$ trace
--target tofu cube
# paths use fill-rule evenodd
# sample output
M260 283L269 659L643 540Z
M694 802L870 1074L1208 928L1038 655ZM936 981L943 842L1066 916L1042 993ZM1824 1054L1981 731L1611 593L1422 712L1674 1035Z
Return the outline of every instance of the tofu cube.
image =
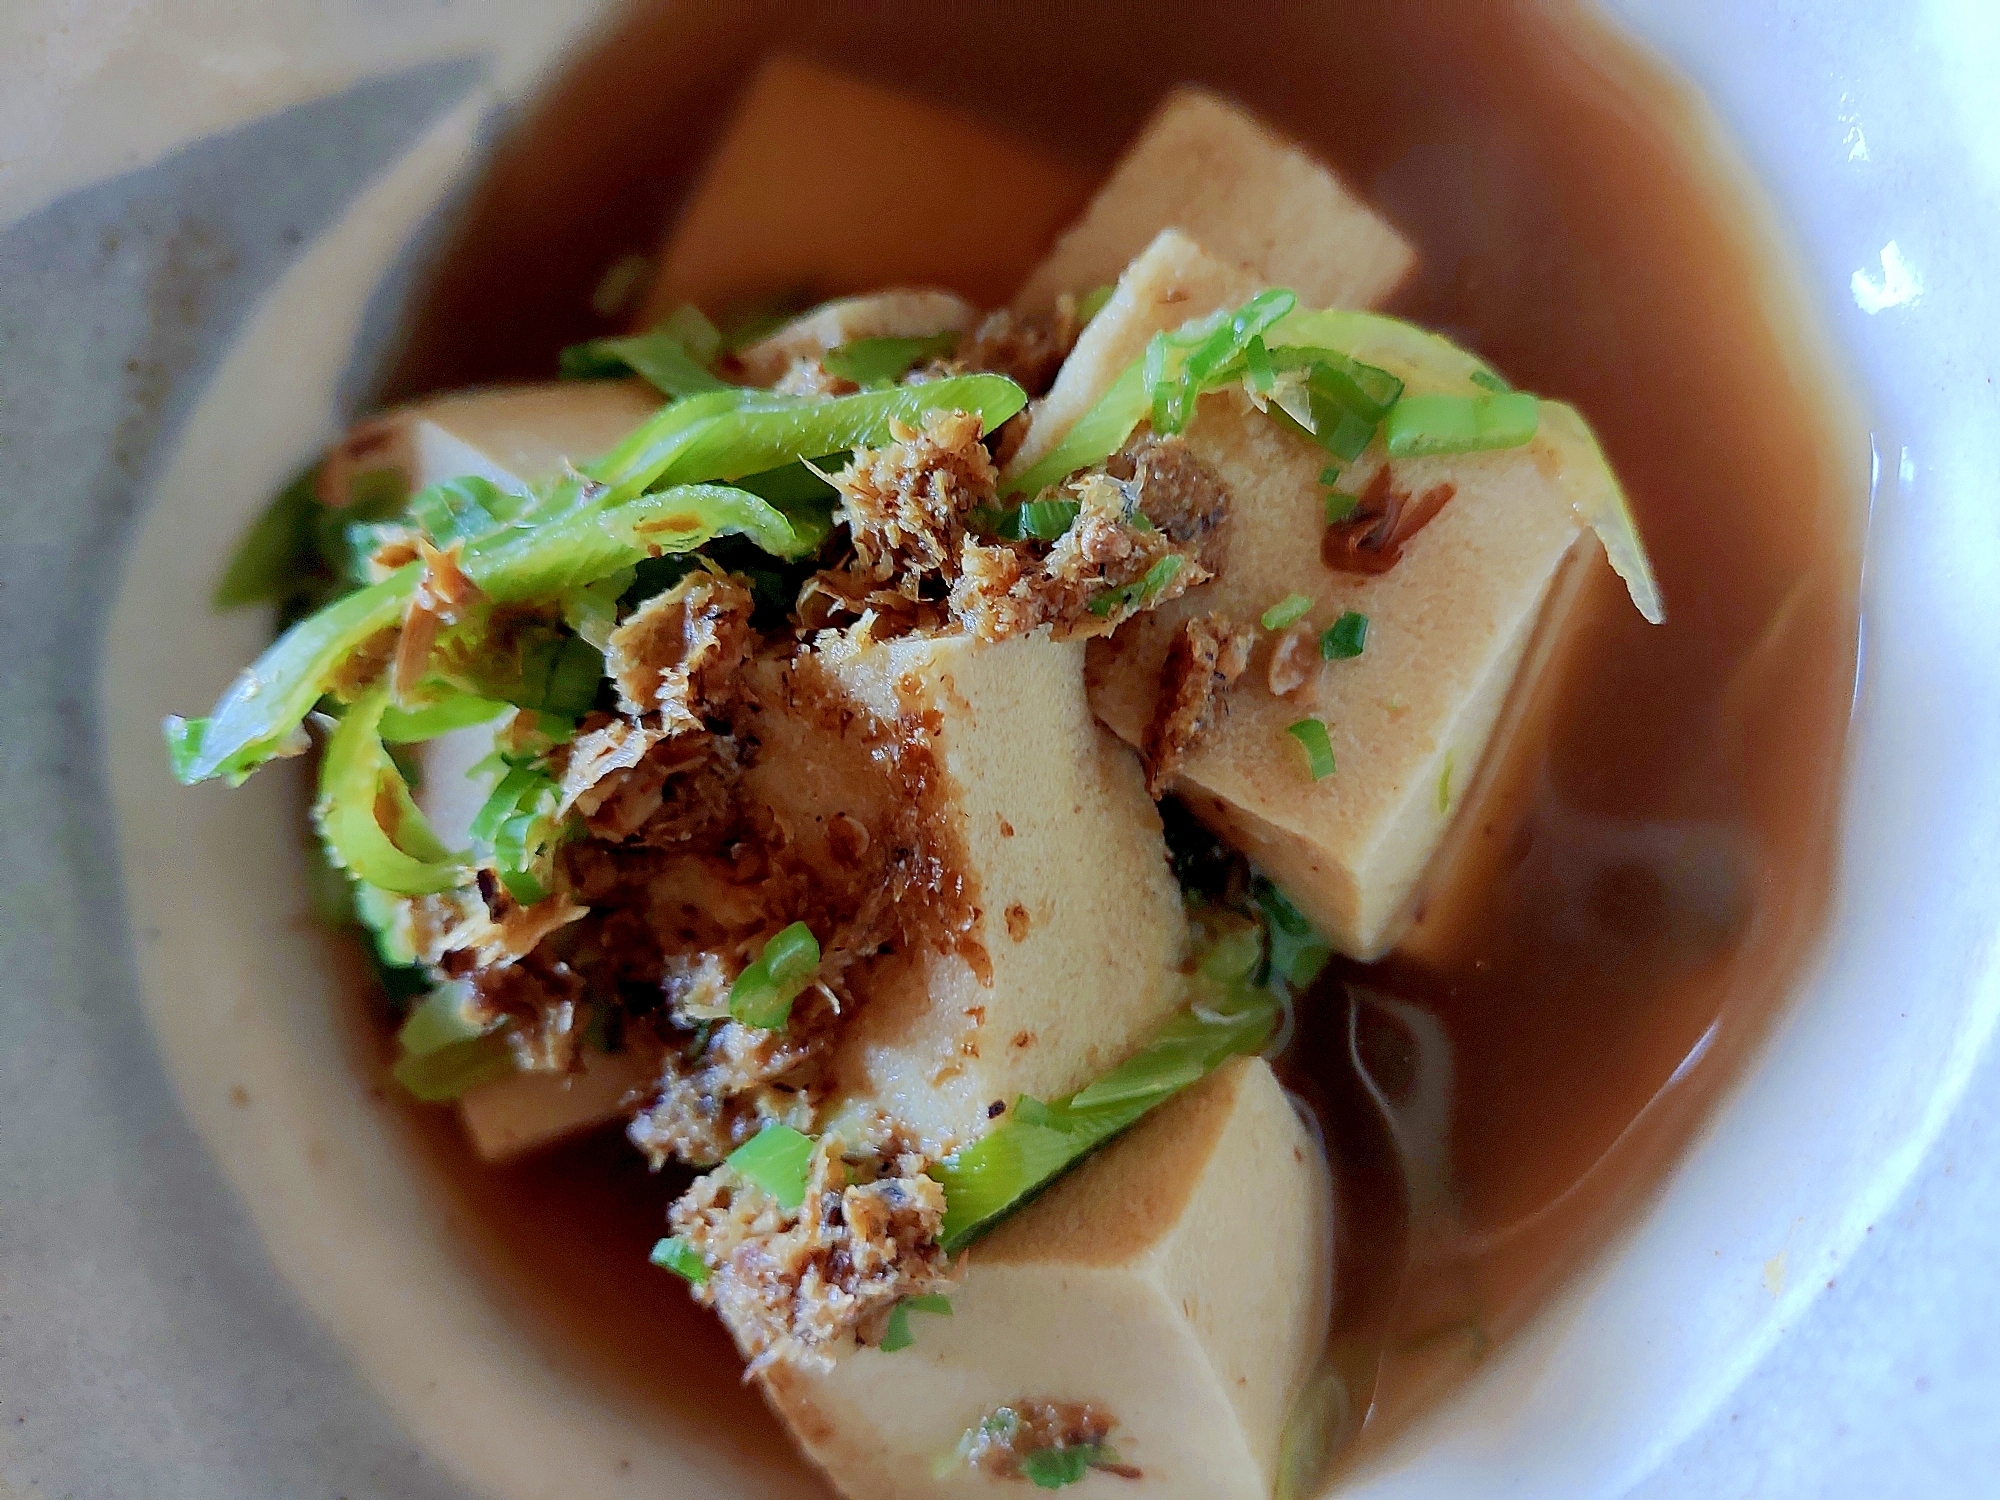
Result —
M946 288L986 307L1002 303L1086 197L1089 180L1074 167L963 115L793 57L775 57L751 82L669 237L642 321L650 324L683 302L715 313L801 292L813 301L894 286Z
M857 1500L926 1500L944 1494L1015 1493L1022 1485L945 1463L964 1432L1001 1404L1024 1401L1086 1402L1115 1421L1108 1442L1139 1477L1117 1481L1116 1492L1134 1499L1266 1500L1273 1492L1284 1422L1323 1350L1333 1291L1334 1204L1323 1154L1263 1060L1237 1060L1161 1107L975 1246L949 1316L911 1314L914 1345L891 1353L865 1347L843 1357L828 1374L779 1365L762 1374L769 1399L839 1489Z
M1112 282L1163 228L1179 228L1224 261L1256 268L1266 285L1291 287L1305 306L1366 308L1386 300L1408 275L1416 260L1410 245L1323 165L1246 112L1209 90L1188 86L1170 93L1083 212L1015 296L1017 311L1045 312L1063 292L1078 295Z
M1466 799L1551 592L1587 532L1560 483L1563 453L1545 437L1516 449L1394 461L1394 487L1417 497L1449 485L1451 498L1404 547L1400 561L1386 574L1358 575L1334 570L1322 558L1325 452L1229 397L1210 397L1187 429L1189 449L1221 477L1232 497L1225 565L1214 582L1131 622L1090 650L1091 703L1105 723L1134 746L1146 736L1169 643L1184 621L1213 611L1250 626L1272 605L1296 592L1314 601L1299 629L1323 630L1348 610L1368 617L1366 648L1356 659L1324 661L1310 648L1303 684L1282 697L1270 687L1275 638L1264 636L1227 700L1227 714L1186 756L1174 787L1195 813L1277 880L1341 952L1368 959L1387 951L1407 921L1427 866ZM1326 724L1338 770L1315 782L1289 726L1310 716ZM1373 454L1349 471L1359 487L1382 460Z
M854 649L844 642L825 652L841 685L868 714L920 737L936 767L926 798L960 853L986 973L956 954L918 953L902 981L879 984L844 1032L834 1063L836 1119L843 1109L880 1110L938 1153L984 1132L992 1104L1025 1093L1046 1099L1069 1093L1119 1062L1180 1004L1187 937L1179 893L1167 860L1158 818L1133 755L1096 724L1084 694L1082 645L1032 636L991 645L966 638L909 638ZM820 795L795 763L776 767L772 804Z

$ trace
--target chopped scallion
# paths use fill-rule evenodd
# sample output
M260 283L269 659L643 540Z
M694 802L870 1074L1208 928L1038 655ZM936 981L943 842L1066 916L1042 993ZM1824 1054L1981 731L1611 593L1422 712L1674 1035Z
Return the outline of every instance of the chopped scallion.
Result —
M907 1298L897 1303L890 1314L878 1347L885 1353L897 1352L914 1344L915 1338L910 1323L910 1313L923 1312L949 1317L952 1311L949 1299L943 1295L929 1294Z
M1309 770L1314 781L1320 781L1334 774L1336 765L1326 725L1320 719L1309 717L1289 725L1286 732L1299 741L1307 754Z
M1086 291L1077 301L1076 309L1079 327L1086 325L1097 316L1115 293L1116 287L1112 284L1103 284Z
M893 382L920 363L948 355L958 346L959 334L947 331L928 337L883 337L855 340L831 350L822 356L821 364L829 373L865 387Z
M1455 754L1455 750L1448 749L1445 755L1438 783L1438 809L1441 815L1447 813L1450 807Z
M1068 531L1080 512L1080 503L1073 501L1054 500L1028 502L1019 508L1018 530L1020 535L1041 540L1057 540Z
M1278 630L1290 626L1309 612L1313 601L1302 593L1292 593L1265 611L1261 617L1261 624L1265 630Z
M798 920L780 931L767 942L759 957L738 975L730 991L729 1005L731 1017L745 1025L766 1029L781 1029L788 1020L793 1001L811 982L821 961L820 947L807 923Z
M1385 443L1392 458L1457 453L1519 446L1532 440L1538 427L1539 404L1534 396L1519 391L1475 396L1432 394L1407 396L1390 411L1384 423Z
M1324 660L1351 659L1361 656L1365 648L1369 622L1366 615L1353 611L1346 611L1322 635L1320 639L1320 654Z
M1038 1449L1023 1455L1020 1461L1021 1474L1036 1487L1049 1490L1059 1489L1081 1481L1094 1466L1117 1462L1115 1455L1102 1445L1093 1443Z
M764 1190L787 1212L796 1212L803 1204L814 1146L814 1139L789 1126L773 1123L728 1156L727 1163L738 1175Z
M1328 526L1341 524L1352 518L1359 507L1359 496L1335 490L1327 493L1325 497L1325 519Z
M495 1032L452 1043L425 1053L409 1053L400 1058L391 1071L396 1082L421 1101L436 1103L453 1101L477 1086L511 1075L515 1070L513 1055L504 1033Z
M1495 393L1504 393L1512 390L1511 386L1505 379L1489 369L1480 368L1472 371L1469 375L1471 382Z
M1121 608L1141 604L1155 597L1177 577L1184 564L1184 559L1179 553L1170 553L1156 561L1142 578L1122 586L1106 590L1090 600L1089 609L1094 616L1104 617Z
M693 1285L701 1285L707 1280L709 1273L706 1263L688 1240L678 1235L658 1240L649 1255L651 1264L680 1276Z

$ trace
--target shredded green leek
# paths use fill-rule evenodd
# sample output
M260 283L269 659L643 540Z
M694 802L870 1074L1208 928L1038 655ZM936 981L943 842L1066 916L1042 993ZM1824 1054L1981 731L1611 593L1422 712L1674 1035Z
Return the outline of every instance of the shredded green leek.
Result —
M1080 512L1080 502L1059 500L1026 502L1019 509L1018 531L1021 536L1052 541L1061 538L1072 526Z
M1115 285L1107 283L1098 285L1082 294L1077 300L1076 311L1079 327L1088 325L1111 299L1116 290Z
M1088 603L1089 610L1094 616L1105 617L1120 609L1141 604L1155 597L1173 582L1183 568L1185 559L1179 553L1170 553L1157 560L1141 578L1130 583L1101 592Z
M814 1145L813 1139L788 1125L771 1124L728 1156L727 1163L738 1175L765 1191L787 1212L796 1212L803 1203Z
M829 373L865 387L894 382L918 364L949 355L958 345L959 335L951 330L927 337L884 337L855 340L826 352L820 363Z
M648 1258L654 1266L674 1273L693 1285L701 1285L707 1280L709 1273L706 1263L690 1242L678 1235L657 1240Z
M415 895L445 891L467 882L471 873L463 859L447 851L415 804L380 736L379 725L386 703L385 691L377 687L355 702L337 725L324 752L314 815L329 853L357 879L394 894ZM392 823L386 828L380 820L385 811Z
M426 1102L450 1102L477 1087L508 1076L516 1071L510 1047L503 1034L494 1033L463 1041L423 1054L412 1054L401 1057L391 1070L395 1081L415 1097Z
M1035 1487L1048 1490L1058 1489L1082 1481L1091 1469L1120 1462L1115 1452L1103 1444L1089 1443L1038 1449L1023 1455L1020 1461L1021 1474Z
M729 1002L730 1016L743 1024L764 1029L781 1029L788 1019L794 999L811 983L822 957L818 943L806 922L797 920L770 938L758 958L738 975L731 988Z
M881 1351L887 1353L897 1352L914 1344L915 1338L910 1322L910 1313L921 1312L948 1317L952 1315L950 1300L943 1295L926 1294L903 1299L892 1309L879 1344Z
M558 359L561 378L572 380L603 379L635 373L672 399L723 389L726 385L709 368L720 346L720 335L697 309L683 306L656 328L638 335L597 339L563 349Z
M431 702L408 708L389 705L381 716L380 733L385 743L398 744L421 742L463 728L489 722L513 707L510 703L459 692L448 691Z
M1389 412L1384 425L1385 447L1392 458L1457 453L1522 446L1533 439L1538 426L1539 402L1526 392L1466 396L1427 394L1406 396Z
M1369 622L1367 615L1352 611L1345 611L1320 637L1320 653L1323 660L1352 659L1360 656L1365 648Z
M303 470L276 496L239 543L213 593L213 604L220 610L261 603L280 603L294 595L314 562L315 523L322 510L316 496L318 464Z
M1283 629L1293 624L1309 612L1312 607L1312 600L1304 594L1292 593L1262 613L1260 622L1265 630Z
M1297 739L1305 750L1312 779L1317 782L1334 774L1336 769L1334 755L1325 723L1317 718L1309 717L1295 722L1287 727L1286 733Z

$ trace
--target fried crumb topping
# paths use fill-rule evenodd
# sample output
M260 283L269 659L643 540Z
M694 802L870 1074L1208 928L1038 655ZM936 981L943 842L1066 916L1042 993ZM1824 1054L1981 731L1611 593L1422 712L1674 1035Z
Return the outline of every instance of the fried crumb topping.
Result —
M699 1179L670 1211L670 1227L698 1253L710 1274L693 1289L697 1300L719 1312L749 1364L748 1376L780 1361L823 1369L863 1338L877 1337L893 1305L907 1297L941 1292L951 1287L956 1269L939 1244L946 1199L942 1186L925 1174L923 1157L906 1151L843 1156L839 1140L829 1135L817 1142L802 1206L789 1214L767 1193L725 1165Z
M1172 638L1160 669L1159 689L1152 718L1145 733L1143 753L1149 791L1156 799L1166 794L1185 758L1226 712L1226 692L1248 667L1254 632L1214 613L1186 621Z

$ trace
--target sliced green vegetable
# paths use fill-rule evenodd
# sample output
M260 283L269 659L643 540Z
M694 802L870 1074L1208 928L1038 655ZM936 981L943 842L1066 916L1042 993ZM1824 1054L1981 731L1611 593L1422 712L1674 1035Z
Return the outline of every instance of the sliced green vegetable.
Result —
M1156 596L1176 579L1186 560L1179 553L1170 553L1157 560L1141 578L1130 583L1103 591L1091 600L1088 607L1093 616L1105 617L1122 608L1142 604Z
M658 1239L649 1256L651 1264L680 1276L691 1284L699 1286L708 1279L709 1271L699 1252L684 1237L675 1236Z
M728 1156L727 1164L746 1180L763 1189L786 1211L795 1212L802 1206L814 1148L814 1140L789 1126L773 1123Z
M1528 393L1512 392L1464 396L1435 394L1405 396L1389 412L1384 423L1385 442L1391 458L1458 453L1520 446L1532 440L1538 427L1539 402Z
M451 1044L423 1054L406 1054L390 1070L397 1083L424 1102L448 1102L481 1085L506 1077L516 1071L511 1049L504 1034L494 1033Z
M1353 611L1346 611L1322 635L1320 639L1320 654L1324 660L1351 659L1361 656L1365 648L1369 622L1366 615Z
M769 1030L784 1027L794 1000L811 982L822 958L819 945L806 922L798 921L779 931L766 944L759 957L738 975L731 988L729 1003L731 1017L743 1024Z
M634 372L672 399L722 389L727 385L709 370L720 347L720 334L697 309L684 305L648 332L636 335L597 339L564 348L559 355L559 373L564 380L608 379Z
M1331 948L1300 909L1270 880L1259 877L1253 888L1254 901L1265 919L1263 924L1269 940L1270 974L1300 991L1312 984L1331 959Z
M1196 400L1203 392L1228 379L1242 364L1248 344L1293 310L1297 298L1290 290L1273 288L1258 293L1241 306L1154 336L1143 358L1153 430L1162 437L1180 432L1192 417Z
M1021 1474L1036 1487L1051 1491L1082 1481L1092 1468L1118 1462L1116 1455L1101 1444L1079 1444L1035 1450L1023 1455L1020 1461Z
M481 476L463 476L427 486L408 501L408 518L427 533L441 549L456 541L470 542L514 521L534 504L531 496L509 492Z
M1440 773L1437 792L1437 804L1440 815L1449 812L1452 792L1452 779L1454 767L1455 751L1448 749Z
M1276 630L1286 628L1300 619L1312 609L1312 600L1304 594L1294 592L1269 608L1261 615L1260 622L1265 630Z
M497 1028L479 1022L468 1011L469 988L462 983L439 985L414 1009L397 1032L398 1045L403 1056L422 1056L486 1035Z
M405 709L391 704L384 711L380 725L381 738L388 744L415 743L431 739L456 730L491 721L512 708L512 703L457 692L447 692L432 702Z
M1319 718L1307 717L1288 726L1286 732L1299 741L1306 751L1309 769L1314 782L1335 774L1336 764L1326 725Z
M1479 369L1470 373L1469 380L1487 390L1498 393L1509 392L1512 388L1505 379L1489 369Z
M1079 327L1086 325L1098 315L1116 292L1114 284L1101 284L1083 293L1077 300L1076 309Z
M534 905L550 894L548 859L565 832L555 812L560 802L560 786L536 763L511 764L473 818L468 831L481 863L493 869L510 895L522 905Z
M821 357L821 364L829 373L865 387L894 382L916 365L949 355L958 346L959 334L953 330L926 337L884 337L855 340L828 351Z
M910 1323L910 1313L922 1312L951 1317L952 1310L949 1299L943 1295L931 1294L906 1298L899 1302L892 1309L879 1345L882 1352L897 1352L914 1344L915 1338Z
M212 602L220 610L260 603L278 603L292 596L313 571L316 563L315 522L322 509L317 499L318 464L305 469L283 488L240 541L216 587Z
M1001 1216L1085 1154L1144 1115L1151 1108L1233 1056L1255 1051L1270 1037L1280 1015L1276 997L1240 982L1228 986L1202 985L1198 1002L1162 1026L1137 1054L1074 1096L1046 1105L1025 1097L1017 1100L1007 1119L983 1138L929 1169L946 1190L944 1246L954 1254Z
M324 750L314 816L328 850L356 879L399 895L418 895L445 891L465 883L472 874L464 860L444 847L415 803L380 737L379 728L387 698L379 687L363 695L339 722Z
M1019 508L1018 534L1024 536L1044 540L1056 540L1065 535L1080 514L1080 503L1073 501L1052 500L1028 502Z

